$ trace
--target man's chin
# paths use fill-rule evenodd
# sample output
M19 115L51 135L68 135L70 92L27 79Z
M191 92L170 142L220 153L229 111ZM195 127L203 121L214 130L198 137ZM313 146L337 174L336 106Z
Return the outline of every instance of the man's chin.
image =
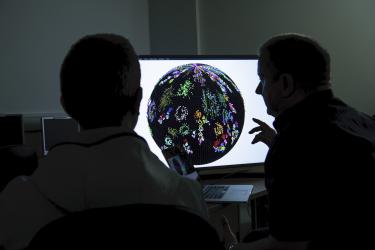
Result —
M276 113L268 109L267 110L267 114L271 116L276 117L277 116Z

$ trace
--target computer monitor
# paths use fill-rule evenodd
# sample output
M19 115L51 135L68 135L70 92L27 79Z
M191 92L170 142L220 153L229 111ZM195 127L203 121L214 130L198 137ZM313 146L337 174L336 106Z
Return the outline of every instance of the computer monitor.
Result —
M69 141L70 139L75 137L79 131L79 124L75 120L70 117L65 116L59 117L46 116L41 118L42 132L42 143L43 155L47 155L50 149L54 146L60 143Z
M23 119L21 114L11 114L7 115L4 115L0 116L0 147L12 145L23 144L24 142L24 136Z
M196 168L258 165L264 162L268 149L263 143L251 144L254 135L247 134L251 129L258 125L252 121L253 116L272 126L273 118L267 114L265 105L261 96L254 93L259 81L257 73L257 56L139 56L142 76L141 77L141 86L143 90L143 97L140 108L140 114L135 131L146 139L151 150L167 165L161 150L174 146L181 146L188 154Z

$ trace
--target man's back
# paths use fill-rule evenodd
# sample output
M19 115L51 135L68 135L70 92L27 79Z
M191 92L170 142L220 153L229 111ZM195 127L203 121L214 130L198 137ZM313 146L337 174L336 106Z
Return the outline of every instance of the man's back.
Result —
M375 122L370 117L356 111L333 97L331 91L323 91L313 95L289 110L276 119L275 124L278 134L266 160L267 187L270 191L270 223L271 233L276 237L283 240L307 240L324 238L328 239L336 235L352 235L353 227L358 227L370 214L366 212L367 200L373 194L366 181L375 165ZM363 199L363 203L355 202L356 198Z
M5 205L0 210L1 223L0 234L6 233L7 241L21 241L11 243L23 248L40 227L68 212L74 212L90 208L105 207L139 203L180 205L188 208L207 220L207 213L204 201L201 194L200 185L196 182L183 178L163 165L155 155L151 153L143 139L130 132L125 132L120 128L104 128L82 132L79 138L73 142L63 144L51 150L34 175L23 183L17 183L9 187L10 193L6 191L0 198L0 202ZM30 189L27 197L22 196L26 185ZM29 225L26 232L20 227L23 223Z

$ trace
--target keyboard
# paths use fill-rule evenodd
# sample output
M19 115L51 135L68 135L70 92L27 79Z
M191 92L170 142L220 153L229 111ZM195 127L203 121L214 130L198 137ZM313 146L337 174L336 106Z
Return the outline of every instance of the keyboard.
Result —
M223 197L226 192L229 188L229 186L225 185L207 185L203 187L203 195L204 199L219 199Z

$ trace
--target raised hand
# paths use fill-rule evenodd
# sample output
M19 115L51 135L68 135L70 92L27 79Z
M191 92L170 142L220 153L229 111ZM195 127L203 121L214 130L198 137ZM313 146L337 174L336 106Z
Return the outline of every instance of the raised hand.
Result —
M273 140L276 135L277 134L275 130L273 129L268 125L264 122L258 119L254 118L252 120L260 126L255 127L249 131L249 134L252 134L258 132L255 136L252 142L252 144L259 143L257 142L262 142L266 144L269 148Z

